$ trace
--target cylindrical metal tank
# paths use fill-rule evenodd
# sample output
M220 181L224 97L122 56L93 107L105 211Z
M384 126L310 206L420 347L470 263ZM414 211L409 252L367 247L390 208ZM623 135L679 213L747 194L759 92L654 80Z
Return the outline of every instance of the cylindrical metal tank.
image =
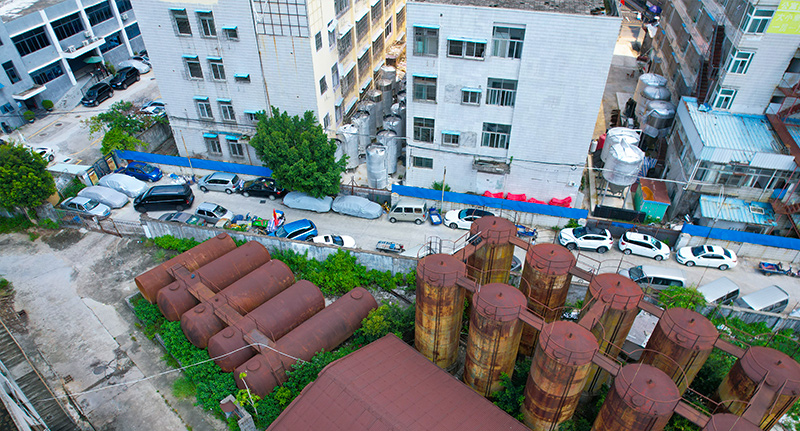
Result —
M637 305L644 295L640 286L627 277L612 273L602 273L592 278L583 303L594 307L601 306L604 302L607 306L606 310L592 326L591 331L599 342L599 351L612 359L616 359L620 352L620 348L626 339L632 325L639 310ZM593 394L611 377L597 366L593 366L587 381L586 391ZM584 308L583 317L588 313L589 308Z
M667 79L660 75L648 73L640 75L633 96L634 101L637 103L637 108L642 102L644 89L648 87L665 87L667 84Z
M382 99L382 92L376 89L372 89L367 91L366 96L366 100L368 100L377 104L381 104L380 103Z
M357 112L365 112L369 114L368 121L369 135L373 136L377 133L379 122L382 118L382 114L379 113L380 108L378 104L374 102L367 100L359 102Z
M386 165L386 149L383 145L377 144L371 144L366 150L367 178L369 187L373 188L382 189L386 188L388 184L388 173Z
M552 322L559 319L571 284L572 276L569 271L575 264L576 258L569 250L558 244L544 243L528 248L526 255L519 286L522 293L526 295L528 308L533 312L544 319L546 323ZM539 331L525 324L519 349L519 353L528 356L532 355Z
M664 311L651 335L645 350L641 356L640 363L651 365L664 371L677 385L681 394L686 390L712 351L719 334L715 326L706 318L695 311L683 308L672 308Z
M366 148L370 145L373 134L370 128L370 120L368 112L356 112L351 119L351 123L358 129L358 154L363 154L366 152Z
M394 174L397 169L398 148L397 141L397 136L395 132L388 130L383 130L377 134L377 140L379 144L383 145L386 150L385 153L386 170L388 175Z
M345 124L338 129L338 137L343 143L343 153L348 156L346 167L348 169L356 168L359 164L359 149L360 139L358 127L352 124Z
M629 364L620 369L593 425L592 430L597 431L614 431L625 430L648 431L660 431L665 427L680 399L678 389L673 381L662 371L649 365L639 364Z
M208 346L209 356L213 358L223 371L230 372L256 354L256 350L251 348L245 348L248 344L244 338L244 334L256 329L271 340L276 341L324 308L324 297L318 287L306 280L301 280L251 312L241 319L235 324L226 328L209 339Z
M345 155L344 143L343 138L342 140L337 133L337 138L332 139L336 146L334 154L334 160L338 161L339 160Z
M212 297L209 301L201 303L181 316L181 327L188 340L198 348L206 348L209 338L223 329L228 325L216 315L214 311L225 305L229 305L238 313L243 316L286 289L295 282L295 276L286 264L278 260L271 260L243 277Z
M286 380L286 371L291 369L297 358L308 361L318 352L334 348L351 336L371 310L377 307L376 301L367 290L357 287L284 336L273 345L275 351L257 355L235 370L234 377L239 388L245 390L245 385L241 378L241 373L246 373L247 387L256 394L263 397Z
M378 89L372 89L367 91L366 97L368 101L375 104L375 112L370 114L373 115L376 122L376 126L375 131L380 130L381 126L381 120L383 116L389 113L389 109L390 105L384 109L384 104L382 101L384 94Z
M504 218L492 216L486 216L478 219L473 222L470 229L470 237L478 235L485 244L468 257L467 262L468 274L479 286L491 283L507 283L513 259L514 246L508 241L517 235L517 228L512 222Z
M393 97L395 80L383 79L377 80L376 86L377 90L381 91L382 95L382 99L380 103L380 109L383 114L387 114L390 112L391 106L393 103Z
M720 385L718 392L721 403L720 407L733 414L742 415L747 408L757 408L747 404L759 388L762 383L767 386L760 390L768 390L776 394L769 398L772 402L764 412L758 427L764 430L770 430L796 401L800 395L800 365L789 356L777 350L768 347L752 346L735 363Z
M676 114L676 108L671 102L660 100L655 100L648 103L645 109L645 124L655 129L669 129L671 126Z
M620 186L630 186L638 180L640 171L644 161L644 152L638 146L625 143L621 143L611 147L604 165L603 176L609 183Z
M638 145L640 138L637 132L632 129L618 127L607 130L605 142L601 152L601 159L604 163L608 158L608 154L612 146L623 143L626 143L632 146Z
M722 413L724 414L716 414L712 416L702 431L760 431L758 427L742 417L732 414Z
M401 82L398 89L396 97L398 102L404 105L405 105L407 100L406 98L406 94L405 85L401 84L403 83Z
M270 255L264 246L255 241L250 241L219 258L205 265L190 275L189 285L202 283L212 291L217 293L231 284L270 260ZM189 291L187 284L181 281L175 281L158 292L157 301L160 310L166 319L170 321L180 320L181 315L200 303Z
M380 66L380 76L379 74L381 80L388 80L393 83L396 81L397 72L395 67L387 65Z
M639 123L643 124L645 119L644 115L646 111L647 104L653 101L669 101L671 98L671 94L668 88L661 86L647 86L642 90L641 97L641 101L637 103L635 111L636 118Z
M464 382L484 397L501 389L501 373L512 377L523 324L518 318L520 311L526 307L526 297L518 290L510 285L499 283L491 283L484 286L473 296L465 361Z
M391 107L391 113L396 116L400 118L401 123L400 125L401 131L397 136L405 137L407 132L406 131L406 111L405 102L401 103L394 103Z
M593 333L572 321L555 321L544 326L537 343L525 389L525 396L521 409L525 424L534 431L547 431L557 429L559 424L572 416L577 405L592 363L592 359L599 346Z
M156 303L158 291L176 280L169 272L169 269L177 265L181 265L191 272L235 249L236 245L232 238L224 233L220 233L187 251L161 264L154 268L135 277L135 283L145 299L152 303Z
M441 254L431 254L419 260L416 271L417 277L415 314L415 346L418 351L439 367L446 369L454 364L457 358L464 304L465 290L455 284L457 280L466 275L466 265L451 255Z
M402 136L403 131L402 128L402 121L400 117L393 114L384 116L383 122L383 129L387 131L392 131L398 136Z

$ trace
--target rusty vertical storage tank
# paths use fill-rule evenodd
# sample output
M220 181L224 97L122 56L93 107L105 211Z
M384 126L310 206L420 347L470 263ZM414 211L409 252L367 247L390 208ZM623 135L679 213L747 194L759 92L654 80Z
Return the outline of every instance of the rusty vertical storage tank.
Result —
M645 364L651 365L664 371L677 385L681 394L686 390L712 351L719 334L714 325L702 315L692 310L681 308L672 308L665 311L659 320L648 342L639 362Z
M589 330L573 322L565 321L555 321L544 326L538 339L525 389L525 397L521 409L525 424L534 431L548 431L556 429L560 423L568 419L573 415L592 364L592 359L598 348L597 340Z
M470 230L470 237L478 235L485 244L469 257L467 261L468 272L471 278L480 286L491 283L507 283L513 258L514 247L508 240L516 236L517 228L510 220L493 216L486 216L478 219L472 223Z
M212 292L217 293L226 287L270 260L270 255L264 246L257 242L251 241L219 258L205 265L191 274L187 284L182 281L176 281L159 291L157 298L159 308L166 319L172 321L178 321L182 314L196 306L199 302L189 291L189 287L201 283L208 287Z
M242 373L246 374L247 388L262 397L286 380L286 371L290 370L296 359L309 360L319 351L332 349L340 344L353 334L360 326L362 321L372 309L377 308L377 304L373 296L363 288L357 287L278 340L267 353L257 355L235 370L234 377L239 388L245 390L245 385L241 378Z
M451 255L441 254L434 254L423 257L417 264L417 277L415 327L415 348L439 367L446 369L454 364L457 358L460 332L463 313L465 290L455 284L458 278L466 276L466 265Z
M553 322L559 318L566 300L572 278L569 271L575 264L575 256L564 247L556 244L538 244L528 249L526 255L520 283L520 290L526 295L528 308L536 314L543 318L546 323ZM532 354L539 331L525 324L520 344L519 353L528 356Z
M600 352L611 358L616 359L627 336L638 312L637 306L643 295L642 289L630 279L619 274L608 273L595 276L591 281L588 288L584 303L596 307L607 304L606 310L592 326L591 331L599 342ZM585 390L590 393L595 393L610 376L598 367L593 365ZM589 311L586 307L581 318L585 317Z
M295 279L289 267L284 263L278 260L271 260L243 277L212 297L209 301L199 304L181 316L181 327L190 342L198 348L206 348L209 338L228 325L216 315L215 311L224 305L228 305L241 316L243 316L281 292L294 283Z
M641 364L630 364L621 368L592 427L592 431L615 431L624 430L647 431L660 431L665 427L680 399L677 386L664 372L652 366Z
M479 292L473 295L463 381L484 397L500 389L501 373L512 376L523 324L518 318L520 311L526 307L525 295L512 286L500 283L491 283L482 287Z
M786 354L771 348L754 346L747 349L743 356L736 361L730 371L725 377L718 390L721 407L734 414L741 415L748 409L761 409L764 413L759 415L761 421L755 425L764 430L771 429L800 396L800 364ZM760 390L766 390L771 392L768 405L752 405L748 407L747 403L753 398L760 385L765 385Z
M712 416L702 431L760 431L758 427L747 420L739 416L731 414L726 414L716 414Z
M172 275L167 271L178 264L191 272L235 249L236 245L232 238L227 234L221 233L210 239L140 275L135 278L135 283L145 299L152 303L156 303L158 290L175 281Z

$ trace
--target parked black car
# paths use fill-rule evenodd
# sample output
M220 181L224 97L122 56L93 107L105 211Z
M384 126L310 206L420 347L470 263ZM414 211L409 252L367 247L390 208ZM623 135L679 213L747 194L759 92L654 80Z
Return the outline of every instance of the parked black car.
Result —
M110 80L110 84L113 88L125 90L128 86L140 80L140 73L136 68L132 67L125 67L120 69L114 77Z
M80 102L87 107L97 106L104 101L112 97L114 91L108 84L100 82L90 87Z
M179 184L175 185L166 185L154 186L135 198L134 203L135 210L139 212L166 210L182 211L191 207L194 199L194 196L190 187L186 184Z
M240 191L245 197L253 196L262 197L266 197L272 200L283 197L287 193L286 189L277 186L276 182L273 178L265 177L260 177L253 180L245 181Z

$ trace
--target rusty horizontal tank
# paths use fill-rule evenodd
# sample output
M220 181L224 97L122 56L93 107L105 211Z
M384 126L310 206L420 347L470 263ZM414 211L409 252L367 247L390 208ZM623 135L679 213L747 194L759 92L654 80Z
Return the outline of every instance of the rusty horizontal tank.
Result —
M150 270L135 277L135 282L143 297L152 303L156 303L158 291L176 280L169 272L169 269L177 265L183 266L190 272L195 270L235 249L237 245L228 234L220 233L187 251L172 258Z
M524 295L512 286L500 283L492 283L484 286L473 296L468 337L464 374L464 382L485 398L500 389L501 377L502 372L512 377L523 324L518 318L521 310L526 308L526 300Z
M719 336L717 329L708 319L695 311L683 308L672 308L664 311L651 335L645 350L641 356L640 363L651 365L664 371L677 385L681 394L686 390L713 350L714 344Z
M244 389L245 385L241 378L242 372L246 375L245 379L248 388L256 394L262 397L273 390L276 386L286 381L286 371L291 369L297 358L308 361L318 352L324 350L329 351L348 339L361 325L362 321L372 309L377 308L377 303L371 294L364 288L358 287L352 290L280 339L272 347L276 350L269 350L265 353L256 355L244 364L236 368L234 375L238 388Z
M467 258L468 275L480 286L491 283L507 283L513 258L514 246L508 241L517 235L517 227L510 221L501 217L488 216L477 219L473 222L470 229L470 237L478 236L484 245Z
M557 244L544 243L535 245L527 250L519 286L521 291L527 298L528 308L548 323L559 319L566 301L572 277L569 271L575 264L576 258L569 250L562 246ZM518 353L528 356L532 355L539 331L525 324Z
M738 415L743 415L748 408L747 403L752 399L762 382L764 387L759 389L770 391L769 405L751 405L748 409L760 409L759 422L755 425L764 430L771 429L777 422L797 400L800 395L800 364L786 354L771 348L758 346L754 346L747 349L742 357L737 360L718 388L718 394L723 410Z
M190 278L184 281L180 280L174 282L159 291L157 301L159 308L166 319L170 321L180 320L181 315L201 302L189 292L189 287L201 283L215 293L219 292L223 289L270 260L270 254L262 244L251 241L216 259L190 274Z
M294 275L286 264L278 260L271 260L243 277L212 297L209 301L202 302L181 316L181 327L190 342L197 347L202 349L206 348L209 338L228 326L224 319L217 316L218 311L222 306L228 305L236 312L230 317L243 316L275 296L293 284L295 280Z
M574 322L564 321L556 321L544 325L538 339L525 389L525 396L521 409L525 424L534 431L547 431L557 429L559 424L572 416L576 408L592 363L592 359L598 348L598 342L590 331Z
M758 427L742 417L732 414L721 413L713 415L702 431L760 431Z
M593 425L592 430L597 431L616 431L623 430L646 431L661 431L669 420L680 399L680 395L677 386L663 371L649 365L641 364L630 364L621 368L612 385Z
M324 297L317 286L307 280L300 280L248 314L233 325L226 328L210 338L208 345L209 356L213 358L220 358L214 361L226 372L232 371L252 357L258 352L255 348L244 348L249 345L245 338L245 334L249 334L252 330L257 330L274 342L322 310L325 305Z
M415 316L415 346L418 351L438 366L445 369L453 365L457 358L464 304L465 290L455 284L458 279L466 276L466 265L451 255L441 254L431 254L419 260L416 271L417 277Z
M643 292L639 285L628 278L618 274L604 273L593 277L586 294L584 304L590 305L584 308L581 319L587 316L590 307L599 307L606 303L607 309L592 326L591 331L599 342L599 351L612 359L616 359L638 313L638 304L643 296ZM608 373L594 365L587 380L586 391L592 394L596 393L603 383L607 383L610 377Z

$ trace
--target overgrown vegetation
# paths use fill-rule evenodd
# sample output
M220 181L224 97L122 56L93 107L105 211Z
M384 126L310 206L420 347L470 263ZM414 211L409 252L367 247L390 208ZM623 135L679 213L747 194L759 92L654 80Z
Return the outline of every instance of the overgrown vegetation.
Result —
M147 147L147 143L136 138L135 135L140 133L147 129L157 122L166 122L163 118L153 115L146 115L139 112L131 102L120 101L113 104L109 110L82 121L83 126L89 129L91 138L99 135L103 136L101 152L107 154L114 150L133 150L138 147Z
M9 210L17 209L26 211L39 205L56 192L54 180L51 174L46 171L47 163L40 155L21 145L0 145L0 206Z
M518 420L522 421L523 419L520 408L524 400L524 392L531 364L531 358L526 358L516 361L513 374L510 378L505 372L501 377L501 383L502 389L492 394L492 398L495 399L494 404Z
M34 226L34 225L28 218L23 215L19 215L14 217L9 218L5 217L0 217L0 234L12 233L17 232L22 232Z
M9 281L4 278L0 277L0 298L5 298L13 295L13 286L10 281Z
M431 189L441 191L443 190L447 192L451 191L451 190L450 186L445 183L437 181L432 183Z
M61 196L62 200L68 199L68 198L77 196L78 192L87 186L83 184L77 177L72 179L69 183L61 192Z
M673 285L659 293L659 300L665 309L668 309L678 307L693 310L698 310L706 305L706 301L703 295L693 286L681 286Z

